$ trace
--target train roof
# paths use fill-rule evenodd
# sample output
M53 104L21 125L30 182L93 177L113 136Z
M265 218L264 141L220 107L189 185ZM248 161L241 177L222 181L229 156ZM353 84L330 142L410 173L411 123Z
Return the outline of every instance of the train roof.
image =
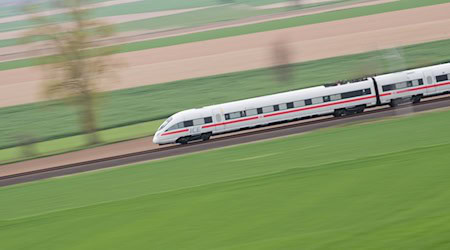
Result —
M231 106L240 106L238 107L247 106L245 107L251 106L252 103L256 103L264 101L272 100L275 104L283 100L304 98L306 99L318 97L321 97L325 95L331 95L335 93L340 93L346 91L351 91L361 87L362 84L366 87L370 87L372 82L367 79L361 81L345 82L331 86L326 86L324 85L295 90L262 96L241 100L220 104L213 105L204 107L202 108L211 108L211 109L223 107L224 105Z

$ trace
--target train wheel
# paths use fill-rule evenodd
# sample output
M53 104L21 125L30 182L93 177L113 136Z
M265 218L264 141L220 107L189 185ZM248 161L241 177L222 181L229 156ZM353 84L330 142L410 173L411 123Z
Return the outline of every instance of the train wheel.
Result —
M366 105L359 105L355 111L356 114L363 113L366 107Z
M418 96L413 96L412 99L412 103L415 104L420 103L421 99L422 96L420 95L416 95Z
M396 99L392 99L390 103L389 102L390 107L396 107L400 104L398 104L398 100Z
M334 117L341 117L347 114L347 113L346 109L337 109L339 110L335 110L333 114Z
M188 143L189 139L188 141L188 138L184 137L180 138L177 140L177 143L184 145Z
M211 133L206 133L208 134L202 134L201 139L203 140L201 141L206 141L210 139L211 135Z

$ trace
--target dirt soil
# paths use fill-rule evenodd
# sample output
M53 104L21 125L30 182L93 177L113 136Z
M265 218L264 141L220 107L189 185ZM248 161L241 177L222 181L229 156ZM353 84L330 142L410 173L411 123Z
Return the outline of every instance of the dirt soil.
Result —
M316 4L321 3L332 2L336 0L298 0L296 1L282 2L271 4L254 7L257 9L275 9L279 8L292 7L310 4Z
M299 62L365 52L375 50L389 48L450 38L450 31L441 27L450 27L450 3L342 20L279 30L185 44L114 55L127 65L120 73L120 81L102 86L102 91L115 90L178 80L253 69L273 66L273 48L276 43L283 42L290 48L291 62ZM4 71L0 71L0 107L34 102L43 100L41 94L41 73L39 67L30 67Z

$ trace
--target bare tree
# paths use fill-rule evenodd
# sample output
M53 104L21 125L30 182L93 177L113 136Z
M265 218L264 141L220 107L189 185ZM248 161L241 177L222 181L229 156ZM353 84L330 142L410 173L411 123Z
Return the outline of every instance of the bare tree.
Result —
M102 79L110 74L110 69L117 65L109 56L115 52L115 47L106 47L93 49L96 40L110 37L114 35L113 27L92 19L88 10L82 7L88 0L60 0L52 2L58 8L66 8L69 22L62 24L49 17L40 15L34 5L27 5L25 9L30 16L30 20L36 25L25 34L24 42L31 42L36 38L41 38L44 42L43 46L53 48L55 55L45 58L46 61L40 63L46 77L44 92L49 98L63 98L71 104L77 105L79 109L79 114L83 132L88 136L88 144L98 144L100 139L97 133L95 105L95 97Z

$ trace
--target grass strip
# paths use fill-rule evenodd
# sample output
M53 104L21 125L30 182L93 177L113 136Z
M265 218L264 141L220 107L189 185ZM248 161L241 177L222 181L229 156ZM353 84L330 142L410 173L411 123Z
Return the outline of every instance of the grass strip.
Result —
M86 144L86 139L84 135L77 135L75 136L65 137L58 139L45 141L36 143L33 147L34 155L24 155L24 149L20 146L0 150L0 164L6 164L21 161L34 159L42 157L60 154L86 149L92 147ZM101 146L122 141L134 139L153 135L164 120L156 120L132 125L104 130L100 131L99 134L102 142L94 147ZM150 140L148 143L152 143Z

